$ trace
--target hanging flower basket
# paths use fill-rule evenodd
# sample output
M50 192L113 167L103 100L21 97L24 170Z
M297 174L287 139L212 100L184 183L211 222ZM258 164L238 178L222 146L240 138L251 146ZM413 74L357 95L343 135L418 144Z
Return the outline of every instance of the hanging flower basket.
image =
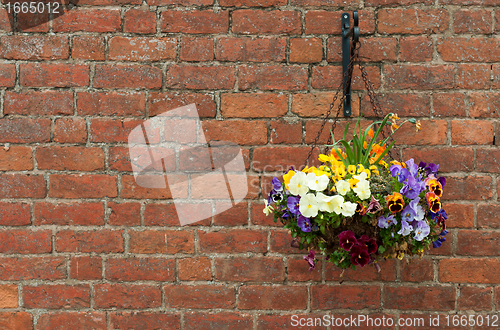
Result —
M447 233L445 222L447 216L440 201L447 180L437 176L439 164L416 163L413 158L403 162L390 159L388 153L395 143L386 144L398 128L407 122L415 124L420 129L420 122L411 118L398 125L398 115L389 114L383 120L374 122L365 129L361 129L360 120L356 123L351 140L346 141L349 125L347 125L341 140L337 141L331 136L333 142L329 154L319 154L320 167L307 167L300 171L292 168L281 178L273 178L273 188L268 197L264 211L268 215L273 212L275 222L280 221L291 231L292 245L301 249L306 248L310 251L304 258L309 264L311 270L315 268L316 253L321 253L330 262L341 268L355 268L373 264L380 271L379 260L386 258L402 258L406 255L421 255L432 246L437 249L442 243ZM387 125L393 132L385 139L381 133Z

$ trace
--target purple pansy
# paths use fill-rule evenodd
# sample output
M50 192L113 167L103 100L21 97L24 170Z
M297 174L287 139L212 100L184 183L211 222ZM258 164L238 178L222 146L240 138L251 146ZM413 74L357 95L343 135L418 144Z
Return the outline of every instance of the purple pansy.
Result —
M415 234L414 239L418 241L422 241L425 237L427 237L430 232L430 227L425 220L420 222L418 222L418 224L414 231L415 231Z
M311 230L311 224L310 219L300 215L298 219L297 220L297 224L302 231L305 232L310 232Z
M414 177L416 177L418 173L418 165L415 164L413 158L412 158L405 162L407 166L409 173Z
M354 245L358 242L357 241L353 232L349 230L345 231L343 231L343 232L339 234L339 238L340 246L345 249L343 250L349 251L353 245Z
M416 212L412 209L411 205L407 205L403 210L401 213L402 221L411 222L416 218Z
M371 238L370 237L366 235L362 235L358 240L358 243L364 244L366 246L368 254L374 253L377 251L378 247L376 242L375 239Z
M355 265L360 265L358 266L364 267L370 260L370 256L365 246L359 245L355 245L351 250L351 263Z
M289 212L295 215L299 215L300 214L299 207L300 196L289 196L287 200L287 205Z
M272 180L273 190L277 192L281 192L283 189L282 183L281 183L277 177L274 177Z
M392 215L390 215L386 217L382 216L378 218L378 226L381 228L387 228L393 225L395 225L397 224L397 220L396 220L394 215L390 214Z
M310 250L308 255L307 255L302 258L308 262L309 266L310 266L309 271L311 271L315 269L315 254L314 250Z
M409 175L409 171L401 166L399 165L392 165L390 168L390 170L392 177L397 177L399 182L404 182Z
M409 176L400 191L401 194L410 199L413 199L417 197L425 188L425 183L422 181L415 179L415 177L411 176Z
M407 222L403 220L401 221L402 227L398 232L398 234L405 236L409 235L413 229L413 227Z

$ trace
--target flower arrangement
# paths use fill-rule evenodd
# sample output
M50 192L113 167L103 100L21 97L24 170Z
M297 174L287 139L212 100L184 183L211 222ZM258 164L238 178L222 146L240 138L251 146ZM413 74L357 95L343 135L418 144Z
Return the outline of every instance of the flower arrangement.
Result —
M443 177L436 177L440 165L421 163L417 165L412 158L404 162L389 159L387 154L394 144L387 145L389 138L406 122L415 123L418 132L420 125L419 121L410 119L398 125L398 116L390 113L381 121L374 122L362 132L359 120L355 125L352 139L347 141L348 124L341 140L333 143L330 155L319 154L320 167L307 167L300 171L292 168L283 176L283 182L276 177L272 181L273 188L265 202L264 214L274 213L274 222L280 219L293 236L292 246L309 249L309 254L304 257L313 271L316 260L316 251L326 256L326 260L341 268L353 268L373 264L380 272L379 259L384 258L401 258L405 255L422 255L432 244L435 249L445 241L447 232L445 222L447 215L442 207L441 199L446 181ZM390 124L392 132L385 140L377 142L382 129ZM374 133L372 127L380 125Z

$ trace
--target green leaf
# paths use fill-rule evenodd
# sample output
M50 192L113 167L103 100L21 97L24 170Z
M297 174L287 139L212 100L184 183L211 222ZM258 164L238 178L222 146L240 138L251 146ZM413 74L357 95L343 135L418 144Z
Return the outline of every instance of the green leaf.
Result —
M347 135L349 124L347 121L346 125L343 135L343 140L345 140Z
M325 235L325 225L321 225L320 228L321 233L324 235Z
M379 245L378 252L382 254L383 253L384 253L386 249L381 245L380 247Z
M296 238L297 234L297 232L292 232L291 234L292 238Z

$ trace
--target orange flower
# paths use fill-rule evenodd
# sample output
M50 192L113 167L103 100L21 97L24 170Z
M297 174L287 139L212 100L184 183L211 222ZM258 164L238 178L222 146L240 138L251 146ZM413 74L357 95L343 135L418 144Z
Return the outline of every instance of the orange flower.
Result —
M371 152L375 154L377 159L384 151L385 151L386 147L385 143L384 146L380 146L379 144L376 144L372 146L372 148Z
M443 193L443 191L441 183L435 179L431 179L427 184L429 187L430 191L434 193L437 197L441 198Z
M372 129L369 129L368 134L369 137L373 139L374 133Z
M435 213L439 211L441 208L441 203L439 197L433 192L428 192L425 196L427 200L429 207L430 210Z
M403 209L405 204L404 203L403 197L400 193L396 192L394 192L394 193L390 195L385 197L385 199L387 202L387 206L389 210L393 213L401 212Z

